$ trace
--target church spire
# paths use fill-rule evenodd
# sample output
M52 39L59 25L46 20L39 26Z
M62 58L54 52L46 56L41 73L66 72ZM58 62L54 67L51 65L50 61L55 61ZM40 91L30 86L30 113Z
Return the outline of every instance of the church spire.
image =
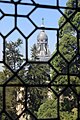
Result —
M49 59L50 57L49 51L48 48L48 37L44 29L44 18L42 18L42 21L41 28L40 32L37 37L37 52L38 50L37 57L38 57L40 61L45 61Z
M42 25L44 25L44 18L42 18Z
M41 27L44 27L44 18L42 18L42 22Z
M43 28L44 26L44 18L42 18L42 22L41 27ZM44 31L44 29L40 29L42 30L40 31Z

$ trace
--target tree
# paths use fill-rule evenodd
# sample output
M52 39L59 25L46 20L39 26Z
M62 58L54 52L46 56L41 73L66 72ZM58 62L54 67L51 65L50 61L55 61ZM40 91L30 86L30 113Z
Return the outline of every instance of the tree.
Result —
M60 119L63 120L70 120L68 119L72 120L76 120L77 119L76 115L77 117L77 109L75 107L74 110L73 108L71 112L65 111L67 112L62 111L64 112L60 112Z
M80 66L80 63L79 65L80 60L80 56L78 54L74 60L73 57L77 54L79 49L78 46L77 41L78 43L77 36L77 31L72 27L70 23L67 23L66 25L62 27L61 31L62 31L60 34L59 49L61 53L69 62L73 59L73 60L70 64L70 69L69 67L70 71L69 72L73 74L74 74L78 75L80 72L80 68L79 70ZM73 16L71 17L71 21L74 26L79 30L80 28L79 29L80 25L79 26L80 22L79 12L78 12ZM68 7L75 7L76 3L76 0L68 0L67 4L65 5ZM70 11L72 10L68 9L68 10L66 9L64 13L68 18L70 14L71 15ZM59 26L61 26L61 24L63 17L61 17L59 21ZM79 82L77 76L76 79L75 84L77 81L77 83ZM80 1L78 0L78 6L80 6ZM73 77L71 78L72 80L70 81L73 81ZM67 31L67 32L64 31L68 30ZM72 29L69 29L70 28ZM80 48L80 45L79 46Z
M21 39L19 39L15 42L12 42L12 41L8 43L6 41L6 46L5 44L6 48L5 52L6 50L5 54L6 52L5 59L6 57L6 62L14 71L18 69L18 67L19 69L23 61L23 56L20 52L19 48L21 44L23 44Z
M78 51L77 37L76 39L77 33L74 27L68 22L60 29L59 34L59 50L61 54L57 54L57 56L55 56L51 62L51 63L54 67L62 76L60 76L54 80L55 85L56 84L60 84L60 83L64 85L64 84L68 84L68 80L67 76L68 70L68 62L69 62L74 58ZM76 104L76 98L74 94L73 92L72 94L72 91L68 89L67 91L67 95L66 96L63 92L64 99L63 102L64 103L62 107L61 105L61 114L63 114L63 113L65 109L65 113L64 116L62 115L65 118L63 119L65 120L67 116L68 119L68 115L71 116L71 119L75 119L72 116L73 113L71 111L77 107ZM78 74L80 73L79 66L79 59L80 57L78 56L77 55L76 59L72 60L74 61L70 63L69 73L72 74L76 73ZM38 115L40 119L41 116L41 118L45 116L47 116L48 117L50 112L48 111L47 113L47 107L50 103L48 104L44 103L41 105L40 106L38 110ZM79 30L79 12L78 15L76 14L70 19L73 25ZM74 7L75 9L76 4L76 0L68 0L67 4L65 5L68 7ZM68 9L64 11L64 13L67 17L68 18L76 11L74 10ZM70 77L70 81L73 85L73 83L76 84L79 82L79 78L75 76L74 79L71 75ZM65 19L63 16L62 16L59 21L59 27L64 23ZM67 100L68 95L73 96L73 100L69 101L69 99ZM60 92L61 87L60 85L57 91L57 88L53 89L57 92L58 91ZM78 93L79 91L78 87L77 89L75 88L76 93L78 88ZM51 110L50 108L50 111L54 111L53 107ZM51 74L53 74L52 76L54 77L54 72ZM67 101L71 103L69 104L67 104ZM73 104L74 102L74 105L70 106L70 104ZM44 112L43 109L46 109ZM79 1L78 5L80 3ZM62 53L63 57L61 55ZM54 52L53 55L55 54ZM69 112L70 114L67 113ZM52 116L53 118L53 113ZM64 74L64 77L63 75Z
M63 37L64 36L63 32L64 34L66 29L67 33L74 34L75 34L76 30L75 32L75 27L74 29L68 21L67 24L63 27L61 28L60 33L60 37ZM77 13L70 18L70 19L72 23L77 29L78 30L80 30L80 12L77 12ZM76 1L77 0L68 0L68 3L67 1L66 6L72 8L76 8L76 4L77 6ZM71 9L70 9L66 9L64 12L64 13L68 18L76 11ZM62 16L59 21L59 27L64 23L65 19L63 16ZM78 7L80 7L80 0L78 0ZM68 31L67 29L68 27ZM66 27L66 28L65 29L65 27Z
M49 68L50 68L49 65L39 64L36 63L32 64L28 64L25 68L24 73L25 75L21 77L24 79L24 80L26 84L46 84L46 81L49 81L49 71L50 73ZM26 72L26 68L27 66L27 70Z
M39 119L53 118L57 118L57 103L56 99L52 98L54 99L48 99L42 104L40 106L38 110L37 115Z
M37 53L38 53L36 44L35 43L31 49L31 56L32 60L37 60L38 58Z
M66 81L64 81L66 77L66 76L68 73L69 72L70 76L70 81L71 84L75 84L75 85L80 83L79 81L79 77L78 77L80 73L80 55L78 55L78 51L80 51L79 49L80 45L80 43L78 46L77 42L78 43L77 37L77 33L76 29L79 30L80 30L80 14L79 12L77 13L70 18L71 23L76 27L74 27L68 22L60 29L59 34L59 48L60 54L57 54L51 62L51 63L57 71L61 74L62 74L60 78L61 79L55 80L54 79L54 83L59 85L59 83L61 83L65 88L65 84L67 84L68 84L68 82L66 83ZM76 98L75 93L71 91L68 88L66 96L63 92L63 102L64 104L59 107L63 108L61 110L62 113L60 114L64 114L64 120L68 118L68 115L72 117L71 119L75 120L74 119L72 116L72 109L77 109L77 102ZM74 7L75 9L76 5L76 0L68 0L67 4L65 5L68 7ZM75 10L67 9L64 12L64 13L67 17L68 18L73 14ZM60 26L64 23L65 19L63 16L62 16L59 21L59 26ZM80 95L79 90L79 86L78 88L74 87L72 87L73 91L74 91L78 94L79 93ZM73 97L73 100L69 99L69 95ZM80 1L78 0L78 4L80 7ZM68 70L68 62L69 64L69 71ZM71 101L71 103L70 104L66 104L69 103L69 102ZM72 74L74 74L74 76L70 75ZM56 88L55 91L57 91ZM53 55L55 54L54 52ZM65 109L65 114L64 112ZM65 78L63 77L65 76ZM59 87L61 86L57 86ZM70 114L71 112L71 116ZM63 75L64 73L64 76ZM68 81L69 79L67 80ZM75 105L72 105L73 104ZM77 117L77 114L76 115Z
M27 64L24 69L24 76L21 76L22 79L24 79L25 83L31 85L41 85L48 84L45 82L49 81L49 77L50 69L49 65L40 64L34 63L30 64ZM47 88L37 87L29 87L27 91L28 95L29 93L28 107L32 113L36 115L37 117L37 113L38 109L43 102L44 102L47 97L48 88L47 90ZM32 54L31 59L32 60L37 61L38 57L37 59L37 49L35 44L34 44L31 49Z
M21 65L23 61L23 56L20 52L20 49L19 48L21 44L23 44L21 39L19 39L15 42L6 42L5 46L6 50L5 48L5 54L6 64L8 64L8 65L12 70L16 71ZM15 119L17 116L16 111L17 99L16 101L17 96L17 92L19 89L19 87L15 87L9 86L11 87L6 86L6 93L5 91L6 97L5 95L6 99L6 110L9 114L11 117ZM4 67L3 71L0 72L0 84L2 84L6 82L13 74L7 67L8 66L2 66ZM17 78L18 77L12 79L12 80L7 83L7 84L11 83L9 84L14 84L16 80L17 81L18 81ZM5 120L9 119L8 120L10 119L6 116L4 116L3 115L2 120L4 119ZM0 94L2 96L4 95ZM3 105L1 104L0 104L1 106ZM0 91L1 92L1 89Z

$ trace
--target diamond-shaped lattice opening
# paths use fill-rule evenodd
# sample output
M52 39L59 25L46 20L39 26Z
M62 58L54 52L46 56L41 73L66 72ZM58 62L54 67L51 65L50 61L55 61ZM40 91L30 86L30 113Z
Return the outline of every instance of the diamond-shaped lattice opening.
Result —
M80 86L72 86L72 88L79 97L80 97Z
M57 85L59 86L51 86L51 88L55 91L57 95L61 94L61 93L65 88L65 86L61 86Z
M23 81L27 84L35 84L33 85L38 84L48 84L50 81L50 66L47 64L28 64L24 66L22 70L20 70L18 74Z
M0 120L10 120L10 119L5 113L1 113L3 114L0 114Z
M50 63L58 72L63 74L67 74L67 64L65 60L61 57L59 53L57 53L53 55L50 61Z
M50 76L51 82L56 79L57 74L55 70L51 67L50 70Z
M80 78L74 75L72 76L70 76L70 83L76 85L80 85Z
M0 61L4 60L3 59L3 39L0 35Z
M76 28L76 29L80 31L80 12L78 12L72 17L71 21Z
M70 66L69 71L70 69L69 73L79 75L80 73L80 55L77 55L71 63Z
M41 27L41 20L44 16L44 21L43 22L45 27L54 28L59 28L58 23L58 21L62 14L57 10L55 9L49 9L41 8L37 8L30 16L30 17L35 24L39 27ZM55 18L55 16L56 16L56 17ZM64 17L64 19L65 19L65 18ZM38 19L38 20L37 21L37 19Z
M4 88L0 87L0 113L2 111L3 107L3 89Z
M18 20L17 25L17 26L24 35L27 36L34 30L34 27L32 23L25 17L26 18L22 17L17 17L17 22ZM24 26L24 27L23 28L23 26Z
M52 54L56 48L55 49L55 45L57 42L57 32L54 30L48 31L50 30L45 30L41 29L43 30L38 30L35 32L34 33L28 40L28 60L31 61L47 61L51 58Z
M77 41L77 37L76 39L77 33L75 32L73 32L74 28L68 23L64 25L63 28L60 29L59 37L60 35L61 37L59 41L59 49L60 53L64 56L67 61L69 61L77 54L78 50ZM72 29L72 32L74 33L70 33L71 29Z
M58 22L59 28L61 27L66 20L63 16L61 16ZM60 29L60 34L62 32Z
M19 79L16 77L13 78L7 82L7 86L8 84L13 85L23 85L23 82Z
M5 56L6 62L10 67L12 69L15 71L21 67L25 61L26 58L25 55L26 57L25 53L26 55L25 50L26 52L25 44L25 40L21 34L16 30L12 32L6 39L5 52Z
M9 115L13 118L16 119L18 116L19 115L23 112L25 108L24 103L25 105L25 89L26 88L22 87L17 86L19 87L13 86L15 87L9 86L11 87L6 87L6 110Z
M56 4L56 0L50 0L52 1L48 0L44 1L46 0L42 1L44 0L34 0L36 3L41 4L47 5L51 5L55 6Z
M75 27L74 29L73 27L68 21L62 28L61 26L62 24L63 18L61 18L59 24L59 25L61 28L60 27L59 34L59 38L62 38L65 34L68 35L72 35L70 36L74 38L73 39L75 38L76 40L77 32L75 31Z
M41 119L45 119L48 118L46 119L50 118L48 119L53 118L57 118L57 99L55 95L51 90L47 88L38 87L32 88L34 87L29 87L28 90L28 96L29 96L27 101L27 105L28 109L38 118Z
M13 74L5 65L0 63L0 83L1 85L5 83Z
M77 106L78 107L77 101L77 97L73 91L69 88L67 88L63 93L63 95L62 93L59 99L60 107L60 120L67 119L65 118L70 119L76 120L77 118L77 113L78 115L77 111L78 112Z
M71 15L75 13L74 12L77 10L67 9L60 9L61 13L65 15L65 17L69 18L70 16L72 19ZM61 21L64 17L63 16L60 18ZM63 22L63 21L62 20L62 22Z
M67 85L68 83L68 76L66 75L60 75L58 76L54 79L53 80L51 83L51 85Z

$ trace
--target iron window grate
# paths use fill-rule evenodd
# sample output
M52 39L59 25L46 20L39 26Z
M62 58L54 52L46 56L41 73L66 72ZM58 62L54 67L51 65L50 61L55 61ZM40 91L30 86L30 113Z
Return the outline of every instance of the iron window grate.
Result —
M79 2L80 1L76 0L75 1L74 7L70 7L62 6L60 4L60 0L56 0L56 4L54 5L41 4L36 2L36 0L29 0L29 2L28 2L24 0L0 0L1 5L5 5L6 11L1 6L0 13L0 21L2 21L6 16L8 19L13 18L13 21L11 25L13 24L13 28L9 29L11 29L6 31L8 31L5 35L5 30L0 32L0 36L3 42L1 45L2 45L3 49L2 51L3 57L0 61L0 64L2 64L5 66L4 69L9 72L5 74L6 79L4 83L4 76L2 76L2 83L0 82L1 95L2 99L0 104L2 104L0 110L0 114L1 120L6 119L4 120L9 119L13 120L24 119L20 117L24 117L26 119L30 119L34 120L39 119L43 119L45 118L38 118L36 114L34 114L35 109L38 109L33 107L37 106L35 102L34 100L34 104L30 102L33 98L32 94L36 94L36 91L43 94L40 99L41 100L46 98L46 94L49 92L54 94L56 101L55 99L56 109L56 117L47 117L44 119L60 120L61 119L61 110L60 105L63 104L62 95L65 94L69 94L66 92L70 92L70 94L66 95L66 99L69 106L70 104L73 106L72 102L74 98L76 106L77 111L76 115L78 117L74 119L80 119L80 94L76 93L75 89L79 89L80 85L79 83L75 84L74 81L72 83L70 79L74 80L74 78L78 80L79 82L80 78L80 67L79 63L80 61L79 40L79 36L80 30L72 23L71 19L78 13L79 13L80 9L78 4ZM56 31L57 36L56 45L56 50L49 60L46 61L42 60L41 61L37 60L29 60L28 55L29 48L28 42L30 41L30 37L38 30L49 31ZM37 9L42 9L58 11L61 15L65 19L62 25L58 27L51 27L47 26L43 27L36 24L34 20L30 17ZM71 25L73 30L76 34L76 41L77 51L73 57L68 61L61 51L59 45L63 43L60 43L60 33L64 28L64 27L67 23ZM10 57L5 57L9 54L5 51L7 51L7 46L8 48L6 41L10 38L11 40L11 35L14 31L18 31L17 32L24 40L25 44L22 49L25 47L25 53L22 64L18 65L20 67L16 67L18 63L19 62L15 63L15 56L16 58L20 60L20 59L17 54L16 56L13 55L12 54L13 58L8 60L13 60L14 60L15 65L11 64L7 59ZM23 18L28 20L30 25L30 23L33 27L33 29L26 35L27 32L23 32L18 26L20 18L22 22L24 22ZM19 92L14 95L13 94L14 101L16 98L17 103L12 103L17 105L13 108L10 107L11 111L10 111L8 110L9 100L12 101L12 98L8 99L10 93L7 92L11 91L9 90ZM26 14L22 13L20 14L18 13L19 5L22 6L32 7L32 9ZM60 58L62 63L61 62L61 69L56 69L54 63L56 59L58 62L58 58ZM62 9L66 10L70 10L73 11L71 15L70 16L66 16L62 10ZM13 7L13 13L8 13L7 9L8 5L12 7ZM63 79L62 83L57 83L57 79L59 81L62 76L65 79L67 83L63 83L64 81ZM18 114L19 110L17 112L18 106L19 105L23 106L22 107L22 111ZM75 72L73 69L75 64L79 65L74 69L79 69ZM6 27L4 22L2 27L1 29L5 29L4 27ZM34 99L39 99L37 93L36 98L34 95ZM23 95L21 99L17 96L20 95L18 94ZM52 71L53 72L53 76L52 78L50 72ZM16 116L13 110L15 109L16 113ZM13 34L12 39L15 38ZM45 93L44 95L42 92L43 90ZM11 53L14 54L15 50ZM64 110L65 112L65 108L61 108ZM14 33L16 37L16 32ZM10 47L9 49L8 53L9 51L10 53ZM67 51L70 52L71 49ZM47 70L48 68L48 74L47 72L46 74ZM73 96L71 98L71 93ZM37 72L38 73L40 74L38 76ZM27 26L27 30L28 28L29 26ZM13 46L14 44L14 40L13 42ZM50 99L52 99L50 95ZM25 23L24 26L22 27L25 27ZM12 117L13 112L14 114Z

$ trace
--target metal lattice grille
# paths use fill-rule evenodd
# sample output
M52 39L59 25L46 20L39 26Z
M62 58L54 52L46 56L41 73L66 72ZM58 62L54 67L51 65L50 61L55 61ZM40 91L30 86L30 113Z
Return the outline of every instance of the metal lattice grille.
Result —
M0 0L0 33L1 55L0 62L1 66L0 77L0 114L0 120L29 120L44 119L63 120L65 115L69 120L69 112L73 117L75 113L74 120L80 119L80 95L79 91L80 83L80 49L79 51L80 43L80 38L79 36L80 30L79 31L80 21L79 19L76 23L73 22L75 14L79 14L80 10L79 4L80 0L73 0L73 6L68 7L68 5L61 5L65 1L57 0L50 0L52 1L50 5L46 3L46 0L43 0L45 3L38 2L38 0ZM56 50L52 51L50 59L46 60L42 60L30 59L29 54L31 54L29 45L35 42L31 39L36 39L35 32L39 31L50 31L48 32L54 31L49 35L53 37L56 36ZM48 22L45 26L39 26L38 22L40 17L39 16L41 9L44 13L43 16L44 18L45 14L52 19L52 16L50 16L50 13L56 13L54 17L57 19L57 12L61 18L63 16L59 26L53 24L49 26L50 23L48 18ZM40 114L45 113L45 115L39 117L39 114L42 104L44 104L43 110ZM53 110L46 113L45 112L51 108L52 105ZM53 41L50 45L51 48L55 44L53 39ZM61 40L64 39L63 36L65 36L65 43ZM73 32L69 35L70 30ZM45 105L47 105L47 109L45 109ZM65 47L60 48L61 45ZM20 47L19 49L19 45L23 45ZM65 27L67 23L67 28ZM73 46L70 45L73 43ZM70 56L71 54L72 52L72 56ZM44 101L49 100L46 102ZM75 20L76 22L76 17ZM34 53L35 54L36 50Z

